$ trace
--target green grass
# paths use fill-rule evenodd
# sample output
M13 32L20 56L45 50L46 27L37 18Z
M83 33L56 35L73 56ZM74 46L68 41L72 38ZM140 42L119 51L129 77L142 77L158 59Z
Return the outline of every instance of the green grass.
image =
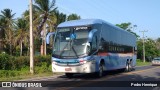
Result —
M43 77L56 75L60 75L61 74L62 76L63 73L52 73L51 68L51 64L47 69L47 66L46 68L44 63L41 67L37 67L36 65L34 72L35 71L33 76L29 71L29 67L28 67L21 68L21 70L0 70L0 81L7 81L20 80L25 79L38 78Z
M31 75L29 71L27 71L27 75L26 72L21 72L21 71L7 71L7 70L5 72L9 72L9 73L12 73L12 76L11 75L9 76L8 75L6 76L6 74L3 74L4 76L0 78L0 81L14 81L15 80L31 79L31 78L41 78L41 77L54 76L54 75L62 75L63 73L52 73L52 72L45 72L45 73L34 74L33 76L32 74ZM19 73L16 76L15 73ZM0 70L0 73L2 70ZM14 74L14 77L13 74ZM4 70L3 70L4 71ZM1 76L2 76L2 75Z
M151 62L143 62L143 60L137 59L137 61L136 65L139 66L144 66L151 65Z

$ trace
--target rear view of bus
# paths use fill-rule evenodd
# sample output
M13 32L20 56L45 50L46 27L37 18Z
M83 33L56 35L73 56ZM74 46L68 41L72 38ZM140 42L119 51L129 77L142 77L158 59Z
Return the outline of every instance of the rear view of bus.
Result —
M126 61L124 60L122 60L122 62L117 60L118 63L117 66L112 66L109 64L113 64L110 58L109 54L103 55L104 56L99 55L100 52L102 48L104 49L103 45L102 45L103 31L102 27L104 22L102 20L96 19L86 19L82 20L77 20L69 21L59 24L56 31L54 35L54 40L52 58L52 71L55 72L63 72L65 73L67 77L71 77L76 73L91 73L95 72L100 78L103 74L104 69L105 70L113 69L126 68ZM106 49L104 53L109 53L107 49ZM121 60L123 58L117 57L119 58L116 58ZM131 57L133 61L134 56L131 56ZM122 65L124 61L125 65Z

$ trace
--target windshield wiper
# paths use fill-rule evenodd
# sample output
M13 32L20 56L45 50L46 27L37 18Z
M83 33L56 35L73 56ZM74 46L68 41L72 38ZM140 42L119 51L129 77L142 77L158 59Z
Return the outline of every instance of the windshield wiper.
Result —
M75 50L72 44L73 53L74 52L77 58L79 58L76 51Z
M77 58L79 58L76 51L75 50L73 46L73 45L75 38L72 38L70 41L70 47L72 47L72 49L75 54Z

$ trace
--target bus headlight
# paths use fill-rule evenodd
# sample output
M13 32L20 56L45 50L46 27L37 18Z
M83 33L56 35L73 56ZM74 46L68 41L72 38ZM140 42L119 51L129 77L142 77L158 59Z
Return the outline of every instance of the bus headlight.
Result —
M79 63L82 64L86 64L88 62L85 60L79 60Z

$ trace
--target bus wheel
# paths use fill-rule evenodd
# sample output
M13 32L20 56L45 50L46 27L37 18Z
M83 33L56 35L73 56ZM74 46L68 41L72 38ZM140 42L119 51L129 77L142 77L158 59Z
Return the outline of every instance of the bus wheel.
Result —
M129 72L132 70L131 61L127 61L126 66L126 70L124 71Z
M65 74L68 78L72 78L73 77L73 73L65 73Z
M96 72L96 76L98 77L102 77L103 75L103 64L100 64L99 66L99 70L100 71Z

